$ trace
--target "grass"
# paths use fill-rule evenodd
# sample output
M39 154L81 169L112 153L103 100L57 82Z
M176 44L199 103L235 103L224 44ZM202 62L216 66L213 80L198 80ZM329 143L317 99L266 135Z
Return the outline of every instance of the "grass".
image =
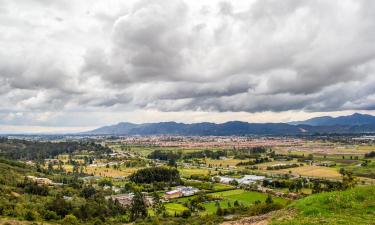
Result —
M309 166L305 166L287 169L269 171L276 174L284 174L289 173L290 170L292 174L294 174L304 176L313 177L317 177L333 179L341 179L341 175L340 174L337 170L336 168L325 167L321 166L313 166L307 165Z
M346 168L348 169L348 170L353 172L356 176L366 177L375 179L375 162L371 162L366 166L354 166Z
M218 167L236 166L237 164L241 162L245 162L249 160L232 159L230 158L228 159L218 160L210 159L206 159L206 165L210 165Z
M324 193L313 195L297 201L288 207L289 212L295 211L295 213L284 212L284 215L280 218L274 218L271 224L274 225L298 225L337 224L348 225L375 224L375 186L365 186L363 187L357 187L347 191ZM289 219L285 215L289 213Z
M106 168L105 166L103 167L88 167L85 169L85 173L92 174L105 177L117 177L122 176L126 177L128 176L140 168L128 168L122 167L119 169L115 169L112 167Z
M222 199L217 201L223 209L229 207L229 206L233 207L235 201L238 201L239 203L247 206L253 204L256 200L263 202L267 199L267 194L256 192L250 191L246 191L241 189L232 190L219 192L208 194L208 195ZM176 212L176 213L180 213L187 208L182 205L182 204L195 197L185 197L174 200L172 203L168 203L165 205L168 213L172 215ZM213 214L217 211L217 203L214 201L211 202L203 203L205 210L199 213L202 215ZM286 204L287 200L277 197L273 197L274 201L282 204Z
M181 176L186 177L190 177L192 175L204 175L215 174L219 172L217 171L211 170L204 168L180 168L178 169L181 175Z
M183 211L189 209L187 208L181 204L177 203L166 203L165 206L166 212L170 215L181 214Z
M267 194L251 191L247 191L240 189L235 189L237 190L233 190L220 192L209 194L212 196L217 197L223 199L219 201L221 208L228 208L229 206L233 206L235 201L238 201L239 203L247 206L252 204L256 201L260 201L263 202L267 199ZM203 205L206 209L205 211L200 214L212 214L216 212L217 207L215 202L210 202L208 203L204 203ZM274 201L283 204L287 203L286 202L286 200L281 198L276 197L272 197Z

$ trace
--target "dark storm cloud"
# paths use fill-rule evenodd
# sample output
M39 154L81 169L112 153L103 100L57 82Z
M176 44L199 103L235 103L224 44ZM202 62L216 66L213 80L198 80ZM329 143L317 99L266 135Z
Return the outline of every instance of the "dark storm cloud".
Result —
M134 110L141 109L167 111L243 111L250 112L299 110L312 112L366 109L375 109L375 2L368 0L342 0L338 1L312 0L299 0L211 1L203 2L176 0L153 0L127 1L123 3L104 3L100 1L75 2L69 1L22 1L17 5L12 1L0 1L0 99L3 103L0 107L2 112L45 111L51 110L68 111Z
M251 3L244 8L237 8L234 2L218 2L199 14L185 1L141 1L127 14L118 18L113 27L111 50L86 56L86 70L115 86L122 84L133 93L133 105L154 107L160 110L180 110L195 109L229 111L281 111L295 109L326 111L352 108L357 100L340 89L348 89L357 82L355 87L367 86L362 83L375 71L359 71L358 67L373 63L375 51L375 15L374 4L369 1L300 1L280 1L268 0ZM235 78L242 83L229 87L227 83ZM362 98L374 92L361 95L355 94L356 98ZM175 102L166 100L182 99Z

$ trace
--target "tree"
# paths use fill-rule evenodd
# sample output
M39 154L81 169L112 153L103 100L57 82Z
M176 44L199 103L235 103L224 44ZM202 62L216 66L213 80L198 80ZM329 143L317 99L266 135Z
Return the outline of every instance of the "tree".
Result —
M272 199L271 195L268 195L265 201L266 204L272 204L273 203L273 199Z
M36 216L37 217L35 212L31 210L28 210L25 215L25 219L29 221L32 221L36 220Z
M165 208L164 204L160 201L160 197L158 193L154 192L153 193L153 209L156 215L159 215L164 213L165 212Z
M79 223L78 219L73 215L71 214L67 215L66 215L63 220L63 224L66 225L78 225Z
M239 184L237 180L231 180L229 183L230 185L237 186Z
M80 194L80 196L84 197L85 198L89 198L94 195L96 194L96 189L94 187L90 186L87 186L83 188Z
M216 215L218 216L222 216L223 214L223 209L219 206L221 205L219 205L216 210Z
M171 158L168 162L168 166L173 167L177 167L177 165L176 160L172 158L172 160Z
M130 218L131 220L135 220L139 218L143 218L147 217L147 206L143 195L140 191L136 190L134 193L134 198L133 196L130 213Z
M345 188L345 189L354 187L357 183L358 180L357 179L353 174L352 172L343 170L340 169L340 173L342 174L342 178L343 188Z

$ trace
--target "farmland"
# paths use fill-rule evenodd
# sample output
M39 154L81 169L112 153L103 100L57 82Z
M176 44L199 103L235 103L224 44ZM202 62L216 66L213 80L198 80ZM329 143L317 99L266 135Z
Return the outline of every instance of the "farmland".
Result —
M280 209L287 210L291 207L298 208L298 202L322 192L343 191L359 185L364 186L375 184L374 173L374 159L364 155L375 146L349 142L345 136L345 143L316 140L306 140L294 138L268 138L218 137L129 137L114 139L101 137L95 143L73 144L78 150L71 152L60 149L59 154L40 160L37 153L34 160L24 161L20 159L16 163L26 164L30 166L32 173L25 172L30 178L49 185L48 190L37 188L26 183L17 184L7 182L14 186L5 188L14 191L10 194L22 199L22 204L27 206L25 192L47 194L47 197L35 197L40 207L33 216L35 221L43 221L48 217L43 214L53 198L56 202L62 201L56 193L64 194L64 202L81 224L85 224L84 215L91 212L82 212L84 204L109 204L113 216L106 220L109 224L119 224L133 221L130 216L134 207L143 206L146 212L145 221L152 222L156 219L164 222L171 221L195 221L206 220L215 224L219 221L261 214ZM63 221L66 215L54 215L55 221ZM19 182L26 182L25 175L18 176ZM16 216L22 219L28 210L24 211ZM135 194L140 196L135 204ZM69 206L71 199L75 199L73 205ZM88 152L87 146L93 149ZM44 206L45 199L49 199Z

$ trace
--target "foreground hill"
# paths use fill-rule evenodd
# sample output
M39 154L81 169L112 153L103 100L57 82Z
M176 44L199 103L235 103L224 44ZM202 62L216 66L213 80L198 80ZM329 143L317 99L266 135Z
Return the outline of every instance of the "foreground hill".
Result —
M375 224L375 186L367 186L365 187L358 187L345 191L332 192L316 194L297 201L292 204L287 211L283 210L276 215L271 223L273 225L307 225L330 224L357 225L364 224L362 225Z
M150 123L139 124L129 123L120 123L115 125L107 126L83 133L89 135L189 135L210 136L253 135L296 135L322 133L375 133L375 117L373 116L360 114L354 114L350 116L333 118L331 117L326 117L314 118L306 121L286 123L250 123L238 121L233 121L220 124L212 123L198 123L188 124L172 122Z

